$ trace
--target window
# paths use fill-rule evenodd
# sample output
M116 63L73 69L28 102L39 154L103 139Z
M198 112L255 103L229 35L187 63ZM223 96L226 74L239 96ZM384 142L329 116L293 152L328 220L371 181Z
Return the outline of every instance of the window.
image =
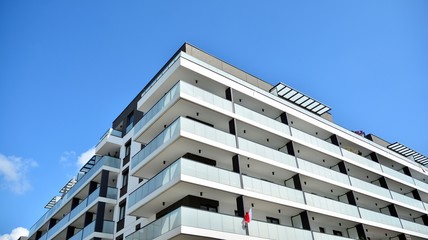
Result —
M134 121L134 114L132 111L127 117L127 121L126 126L127 126L125 130L126 134L127 133L132 129Z
M217 207L209 206L211 205L201 204L200 207L200 209L212 212L217 212Z
M279 224L279 219L270 217L266 217L266 219L267 223L278 224Z
M131 142L130 141L126 143L125 146L125 156L128 156L130 154L131 146Z
M131 112L127 117L127 126L131 126L133 124L134 120L134 112Z
M128 175L129 171L127 168L122 174L122 187L126 185L127 185L128 181Z
M339 236L343 236L341 231L333 230L333 235Z
M121 220L125 218L125 210L126 202L124 202L120 204L119 207L119 220Z
M325 233L325 228L321 227L319 227L320 234L321 233Z

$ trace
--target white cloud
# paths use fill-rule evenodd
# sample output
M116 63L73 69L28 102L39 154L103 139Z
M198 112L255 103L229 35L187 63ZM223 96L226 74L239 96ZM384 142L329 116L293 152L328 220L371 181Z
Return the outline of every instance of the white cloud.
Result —
M72 166L74 161L75 161L76 155L77 154L73 151L66 151L64 152L63 152L60 158L60 162L63 167L66 168L67 168Z
M19 237L23 236L27 237L29 233L30 232L26 229L22 227L18 227L14 229L13 229L10 234L5 234L0 236L0 240L15 240L19 239Z
M91 147L91 148L82 153L78 156L77 155L75 151L64 151L61 156L59 161L61 165L65 168L73 167L75 166L79 169L91 158L95 155L95 147Z
M35 167L38 165L34 160L24 159L14 156L5 156L0 153L0 187L8 189L16 193L20 194L24 193L31 188L31 186L26 176L30 168Z
M80 168L90 160L95 154L95 147L93 147L91 148L79 155L79 157L77 159L77 166Z

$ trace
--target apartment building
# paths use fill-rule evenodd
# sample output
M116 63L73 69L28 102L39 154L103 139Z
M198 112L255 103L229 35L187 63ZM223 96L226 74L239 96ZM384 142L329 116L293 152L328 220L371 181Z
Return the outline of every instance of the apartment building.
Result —
M206 53L186 42L171 58L113 122L112 126L102 137L96 147L96 153L79 172L76 178L69 181L47 205L48 211L30 229L29 240L123 239L127 240L148 239L293 239L330 240L363 239L419 240L428 239L428 192L427 157L399 143L389 143L374 135L351 131L339 126L332 121L328 106L283 83L272 85Z

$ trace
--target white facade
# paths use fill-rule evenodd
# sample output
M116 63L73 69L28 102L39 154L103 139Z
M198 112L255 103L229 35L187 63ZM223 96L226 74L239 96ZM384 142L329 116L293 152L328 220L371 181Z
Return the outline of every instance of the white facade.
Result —
M373 136L360 136L331 122L328 112L320 116L269 91L273 86L233 67L186 43L161 70L113 123L113 128L104 135L96 147L97 156L91 159L73 187L31 228L29 239L177 239L305 239L324 240L357 239L428 239L428 177L425 167L389 149L386 143ZM244 215L251 208L252 219L248 224L244 224Z

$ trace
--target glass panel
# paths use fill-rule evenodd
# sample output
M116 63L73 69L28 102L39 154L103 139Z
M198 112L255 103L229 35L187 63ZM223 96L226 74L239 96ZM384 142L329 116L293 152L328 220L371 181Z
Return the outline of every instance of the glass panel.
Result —
M293 136L304 141L306 143L310 143L313 145L333 153L338 154L340 155L341 153L339 147L335 145L318 138L299 130L294 128L290 127L292 136Z
M360 214L361 214L361 218L379 223L379 224L383 224L401 228L401 224L399 219L388 215L377 212L376 212L362 208L359 208Z
M222 109L232 112L232 103L229 101L223 98L201 89L190 84L185 82L181 82L180 84L181 86L182 92L200 100L205 101L204 106L207 106L207 104L213 105Z
M314 240L349 240L350 238L343 237L339 236L331 235L317 232L313 232L313 234Z
M423 189L424 189L425 192L428 192L428 184L424 182L417 179L413 179L416 185L417 186Z
M136 133L144 127L151 120L167 106L171 103L178 99L180 88L181 82L179 82L179 83L175 85L148 111L144 114L143 118L135 125L135 128L134 133Z
M131 164L131 168L133 168L141 162L149 155L155 151L157 149L164 143L170 139L178 135L181 118L179 118L173 122L170 126L163 131L151 141L146 145L146 147L141 150L135 155L132 157Z
M348 176L339 172L321 166L301 159L297 158L299 168L306 171L310 172L314 174L322 176L326 178L350 185L350 182Z
M384 172L389 175L399 179L400 180L405 182L412 186L415 185L412 178L411 177L404 174L393 169L389 168L385 166L382 166L383 172Z
M147 225L125 238L127 240L153 239L179 226L186 226L217 231L233 233L242 235L246 235L245 229L242 225L242 218L238 217L230 216L217 213L184 207L181 207Z
M401 219L401 222L403 226L403 228L409 230L423 234L428 235L428 227L424 225L413 222L412 222L405 220Z
M258 127L263 124L263 127L270 128L272 132L273 131L278 131L286 135L290 136L290 130L289 126L285 124L270 118L258 113L243 107L239 105L235 104L235 113L241 116L243 116L253 121L253 125L257 127Z
M413 198L397 193L393 191L391 191L391 194L393 199L401 202L415 207L420 208L423 210L425 210L424 206L422 202Z
M84 239L94 232L95 228L95 221L92 222L83 229L82 239Z
M138 201L144 198L157 189L164 185L168 183L173 179L177 178L179 176L180 172L180 168L181 160L178 160L169 166L152 178L137 189L129 195L128 202L128 208L132 206ZM174 169L173 173L175 174L171 174L171 169Z
M182 129L189 132L210 140L212 140L220 143L225 144L231 147L236 147L235 138L235 136L231 134L218 130L212 127L210 127L206 125L186 118L181 118L182 124Z
M306 201L308 205L338 213L359 218L360 216L358 210L359 209L355 206L351 205L337 201L322 197L307 193L303 193L305 194Z
M382 172L382 170L379 163L377 163L371 160L358 155L347 150L342 148L342 153L344 157L356 162L357 167L358 166L363 165L371 170L376 170L380 172Z
M259 157L271 160L294 167L297 167L295 157L279 151L273 149L253 142L239 137L238 141L240 150L241 149L247 151L251 153L259 155Z
M114 222L112 221L104 221L103 226L103 233L106 233L113 234L114 230Z
M240 187L240 179L239 174L211 166L204 164L192 161L185 159L181 159L182 164L182 168L181 173L187 175L192 176L211 181L235 187Z
M371 194L379 195L383 197L391 198L390 192L389 190L378 186L361 180L353 177L349 176L349 178L351 181L351 185L361 189L367 191Z
M243 176L243 181L244 189L250 190L256 192L280 198L291 201L305 204L304 198L303 196L303 192L290 188L261 180L253 178L247 176Z
M251 221L248 226L249 234L251 236L269 239L312 239L312 235L310 231L295 228L291 227L274 224L267 223L258 221Z

